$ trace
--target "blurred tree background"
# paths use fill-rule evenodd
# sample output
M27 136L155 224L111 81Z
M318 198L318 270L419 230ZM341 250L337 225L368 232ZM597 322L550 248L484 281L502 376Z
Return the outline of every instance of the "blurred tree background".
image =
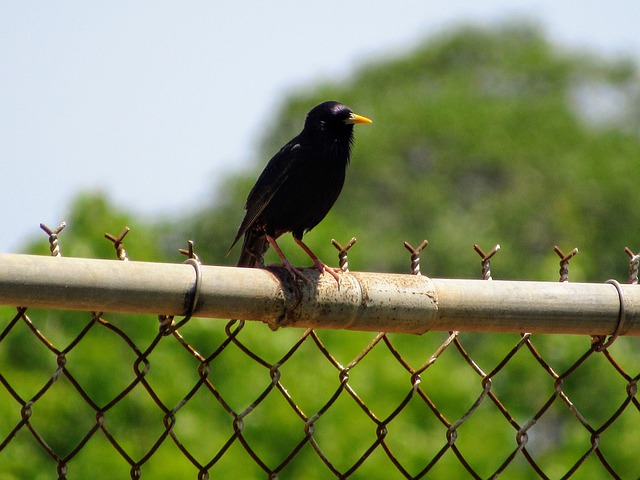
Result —
M637 64L627 60L604 59L583 51L567 51L549 42L536 26L512 23L490 28L462 27L428 40L408 53L359 66L350 77L306 88L286 99L263 136L261 154L250 170L231 176L219 192L182 218L146 221L111 203L104 193L83 193L75 201L61 240L63 255L114 259L113 246L99 238L106 231L117 235L126 224L133 228L125 243L133 260L180 261L176 251L192 238L204 263L232 265L239 252L224 256L243 215L244 200L257 175L274 152L300 130L307 110L319 102L334 98L375 121L371 126L356 129L356 143L343 194L327 218L304 238L328 264L337 257L329 239L344 243L354 236L359 240L349 255L351 270L409 273L409 258L401 243L431 242L422 257L423 274L436 277L479 278L481 262L471 246L476 243L488 250L498 243L503 247L493 263L494 279L558 280L558 259L551 248L581 249L571 265L571 281L625 280L628 266L624 246L638 250L640 213L634 202L640 153L640 88ZM588 432L560 406L539 422L537 439L528 446L548 477L561 477L590 446ZM245 421L251 444L270 466L278 465L303 437L303 424L276 392ZM333 423L321 419L315 431L319 445L342 471L349 469L375 440L375 426L351 401L331 408ZM416 475L445 443L445 431L425 405L413 401L391 426L389 440L408 472ZM409 374L379 345L354 372L349 382L382 419L401 402L410 387ZM339 386L337 372L308 340L284 367L282 381L308 416L317 412ZM180 412L176 429L203 464L210 460L232 434L230 416L204 391ZM423 387L451 422L462 416L481 392L479 377L452 352L426 372ZM553 382L529 356L517 354L494 389L520 423L529 420L553 393ZM105 404L124 386L110 384L112 368L131 378L124 365L104 367L132 354L117 336L97 333L80 342L92 345L74 369L97 404ZM460 435L458 446L482 478L489 476L515 447L513 430L495 409L488 408L468 436ZM0 365L29 399L56 365L26 328L12 330L0 352ZM61 389L40 401L41 423L63 455L71 451L93 422L92 414L79 398ZM237 412L245 408L270 384L269 370L252 363L238 348L232 348L210 377ZM570 392L581 399L577 407L595 426L601 425L624 400L624 384L609 370L592 362L584 367ZM161 413L142 393L128 397L123 408L108 412L107 418L135 459L143 455L160 433ZM197 365L185 358L183 349L166 347L151 358L156 387L171 407L197 382ZM127 465L97 433L84 454L71 462L70 478L123 478L128 475ZM24 433L0 454L8 478L50 478L52 461ZM244 327L240 340L273 364L283 357L301 334L295 330L271 332L264 325ZM461 335L464 346L487 372L520 340L518 335ZM64 348L86 323L86 313L33 312L34 322ZM533 340L561 371L588 349L589 338L538 336ZM142 470L150 478L194 478L195 472L177 451L166 446ZM347 365L373 338L371 334L351 332L317 332L339 361ZM392 341L415 368L425 362L447 335L432 332L421 337L392 335ZM226 338L221 324L194 319L180 331L206 357ZM261 478L265 475L236 443L212 478ZM639 476L635 440L602 446L607 458L623 478ZM327 478L331 475L308 445L280 478ZM107 317L143 346L156 334L147 317L111 316ZM380 449L361 466L354 478L402 478ZM469 478L453 454L445 456L427 478ZM506 478L539 478L521 457L505 473ZM306 265L309 261L287 236L281 245L294 264ZM637 365L637 354L619 339L615 358L626 365ZM620 438L637 429L637 415L624 417L614 427ZM17 413L0 418L0 438L4 438L20 418ZM2 391L0 409L16 412L15 401ZM599 478L603 468L591 463L580 478ZM47 254L47 242L35 241L29 252ZM63 439L59 438L60 418L68 418ZM80 410L86 419L76 422L71 417ZM3 309L2 319L13 317L9 309ZM611 403L602 401L618 389ZM278 260L270 251L266 262Z

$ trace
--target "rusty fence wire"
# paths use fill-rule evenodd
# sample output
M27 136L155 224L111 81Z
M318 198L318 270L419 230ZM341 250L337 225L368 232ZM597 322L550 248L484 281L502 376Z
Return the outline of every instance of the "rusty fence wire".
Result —
M638 337L497 333L433 332L420 335L287 328L274 333L260 323L233 320L217 323L197 318L158 317L159 323L151 316L19 308L0 308L0 469L4 478L250 478L448 478L639 478L640 406L636 391L640 370ZM484 280L491 281L491 259L500 246L486 253L478 246ZM415 248L407 244L413 274L420 275L420 254L427 241ZM565 254L556 247L561 262L560 281L568 281L568 263L578 250ZM58 236L63 225L54 231L43 226L49 235L52 255L60 255ZM638 256L629 250L630 268L628 283L637 283ZM119 260L129 260L122 242L126 233L112 237ZM354 241L343 247L335 241L342 268L348 272L347 251ZM197 261L191 245L184 253Z

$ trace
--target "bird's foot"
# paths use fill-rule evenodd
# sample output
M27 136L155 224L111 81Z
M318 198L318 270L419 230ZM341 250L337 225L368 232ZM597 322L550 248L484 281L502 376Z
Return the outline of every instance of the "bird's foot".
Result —
M322 274L326 272L333 276L338 284L338 290L340 287L340 278L339 273L342 273L342 269L338 268L331 267L323 263L300 238L297 238L294 234L294 239L297 244L302 248L313 261L313 266L310 268L314 268Z
M308 268L316 269L318 271L322 274L325 272L332 276L336 281L338 283L338 287L340 287L340 276L339 274L343 272L340 268L336 268L325 264L318 260L314 265ZM288 260L284 260L282 264L292 276L294 280L299 280L308 283L309 281L308 277L304 276L302 272L303 272L304 268L294 267Z
M314 263L313 268L317 269L321 274L325 272L331 275L335 279L338 284L338 288L340 285L340 278L339 274L343 271L339 268L331 267L325 264L318 259Z

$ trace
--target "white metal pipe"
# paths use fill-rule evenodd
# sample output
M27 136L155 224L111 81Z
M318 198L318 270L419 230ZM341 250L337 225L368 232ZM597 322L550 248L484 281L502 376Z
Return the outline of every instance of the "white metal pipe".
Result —
M332 277L310 270L303 271L307 282L293 282L283 268L255 269L214 266L203 266L200 294L195 314L199 317L252 319L268 323L271 328L288 327L304 327L416 333L434 330L553 333L601 335L611 334L619 323L620 299L616 287L608 284L432 279L422 276L358 272L341 275L340 288ZM176 315L184 314L192 297L196 275L192 265L0 254L0 304L58 309ZM621 285L626 315L620 335L640 335L640 287L633 285Z

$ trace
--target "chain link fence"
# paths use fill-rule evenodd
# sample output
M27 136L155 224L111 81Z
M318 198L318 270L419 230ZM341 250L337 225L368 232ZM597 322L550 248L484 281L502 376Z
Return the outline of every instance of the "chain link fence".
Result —
M0 470L5 478L57 478L451 478L639 478L640 462L638 458L640 406L637 396L639 338L633 336L599 337L520 333L431 332L421 335L285 328L273 334L264 324L234 320L219 322L188 316L179 321L169 316L152 316L26 308L0 308ZM484 280L491 280L490 260L500 247L486 253L477 246ZM568 281L568 262L578 251L565 254L555 247L561 262L560 281ZM417 249L408 244L413 274L419 275L421 244ZM638 256L628 250L630 265L629 283L637 283ZM119 260L128 260L123 245L125 233L112 237ZM59 254L59 231L46 228L54 257ZM347 253L352 241L345 247L335 243L343 270L348 270ZM197 260L191 246L184 253Z

